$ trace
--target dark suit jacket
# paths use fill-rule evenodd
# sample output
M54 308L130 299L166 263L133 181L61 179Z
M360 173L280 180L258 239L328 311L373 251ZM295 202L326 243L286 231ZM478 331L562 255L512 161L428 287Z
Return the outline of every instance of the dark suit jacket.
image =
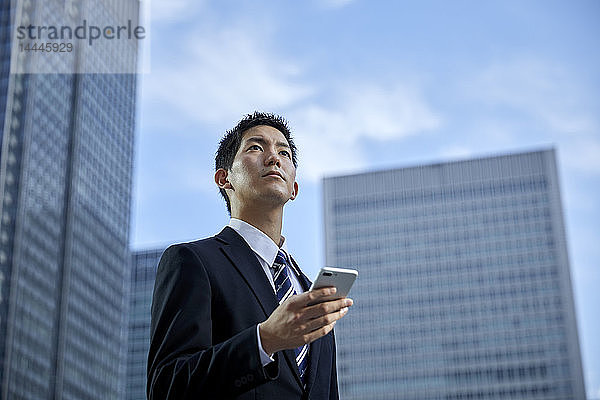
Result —
M313 342L310 346L307 386L304 390L300 380L293 349L274 354L275 362L263 367L260 360L256 331L257 324L265 320L278 305L277 298L255 254L240 235L227 226L216 236L202 240L170 246L163 254L157 270L152 306L151 341L148 359L148 382L147 391L149 399L338 399L335 353L335 344L333 332ZM306 290L310 284L303 274L299 279Z

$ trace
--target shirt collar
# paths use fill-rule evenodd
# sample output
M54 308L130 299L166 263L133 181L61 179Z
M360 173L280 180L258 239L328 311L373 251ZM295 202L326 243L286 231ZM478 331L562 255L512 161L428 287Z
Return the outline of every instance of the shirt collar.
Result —
M270 237L260 230L252 225L242 220L235 218L231 218L228 225L244 238L244 239L253 251L271 267L272 267L279 250L283 250L289 261L290 258L287 246L287 242L282 235L282 243L281 248L277 246Z

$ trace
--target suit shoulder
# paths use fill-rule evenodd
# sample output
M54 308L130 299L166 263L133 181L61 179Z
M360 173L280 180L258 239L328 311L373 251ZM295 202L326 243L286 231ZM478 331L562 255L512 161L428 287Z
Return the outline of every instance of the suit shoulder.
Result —
M216 236L210 237L193 241L181 243L173 245L174 246L184 247L189 249L197 253L203 253L209 251L209 252L213 251L222 245L224 243Z
M222 242L217 236L210 237L193 241L178 243L170 245L163 253L161 258L165 259L176 258L194 258L201 260L208 258L218 250Z

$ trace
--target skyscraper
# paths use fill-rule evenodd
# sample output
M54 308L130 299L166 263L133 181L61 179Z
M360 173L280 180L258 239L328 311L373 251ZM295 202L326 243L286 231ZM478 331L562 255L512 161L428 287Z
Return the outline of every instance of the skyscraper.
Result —
M8 85L10 66L11 40L10 19L10 9L11 11L10 1L5 1L0 4L0 150L2 145L4 115L6 107L6 96Z
M123 397L125 376L127 288L129 257L128 246L131 196L136 79L135 74L18 73L8 75L7 87L0 104L5 105L0 162L0 374L1 398L44 399L113 399ZM72 8L74 21L97 12L136 11L139 6L136 0L104 2L61 2L49 1L13 1L7 18L6 8L1 9L1 22L14 28L16 14L23 21L48 18L49 23L55 22L56 11L75 3L85 9ZM73 72L89 71L84 66L107 59L125 60L135 70L137 44L133 44L127 53L98 53L93 46L75 47ZM39 53L36 68L66 70L70 61L59 54L47 54L48 65L38 64L45 59ZM28 54L12 47L12 67L31 62Z
M164 248L133 252L131 257L132 263L130 285L129 328L127 366L126 400L146 400L146 382L147 360L150 341L151 303L157 267Z
M343 399L562 399L585 399L584 387L557 170L554 150L540 151L327 178L324 183L326 265L357 268L361 273L350 295L356 300L350 314L336 325L340 390Z

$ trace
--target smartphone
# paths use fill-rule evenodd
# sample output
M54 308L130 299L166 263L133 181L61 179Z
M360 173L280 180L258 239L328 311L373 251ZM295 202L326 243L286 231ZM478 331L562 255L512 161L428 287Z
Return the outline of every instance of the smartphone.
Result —
M317 289L325 287L336 287L336 293L330 296L320 299L319 302L323 302L346 297L358 275L358 271L353 269L326 267L322 267L309 290ZM316 302L308 305L318 304Z

